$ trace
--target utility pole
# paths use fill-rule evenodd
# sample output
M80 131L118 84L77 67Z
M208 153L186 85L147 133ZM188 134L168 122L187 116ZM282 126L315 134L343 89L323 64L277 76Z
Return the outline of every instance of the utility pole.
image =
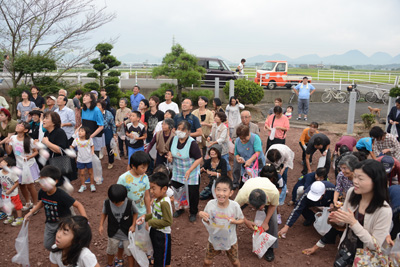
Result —
M172 45L173 46L175 46L175 36L173 34Z

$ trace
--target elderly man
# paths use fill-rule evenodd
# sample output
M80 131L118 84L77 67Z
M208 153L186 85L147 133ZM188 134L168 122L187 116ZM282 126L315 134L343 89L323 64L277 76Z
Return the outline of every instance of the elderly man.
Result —
M237 137L236 131L237 129L240 125L244 125L249 126L250 130L250 132L259 136L260 130L257 124L251 122L251 113L246 110L241 112L241 122L240 124L236 126L234 132L232 137L231 135L232 142L234 143ZM240 179L241 173L241 165L237 162L235 157L234 156L233 176L233 183L234 189L238 188L239 186Z
M182 112L178 114L174 117L175 127L176 129L178 125L182 120L186 120L190 123L191 127L191 132L190 136L194 138L199 137L197 136L202 136L202 131L200 122L198 118L191 113L193 106L191 99L187 98L185 99L184 99L181 106Z
M133 89L133 93L130 97L132 111L139 111L139 104L141 100L145 99L145 98L140 92L140 87L137 85L135 85Z
M295 88L295 92L298 97L298 116L297 120L301 120L302 114L304 114L304 120L307 121L307 117L309 109L309 103L311 95L315 92L315 87L309 83L308 82L308 77L304 77L302 83L298 84Z
M68 100L66 105L69 109L74 110L74 106L73 99L66 98L68 99ZM58 93L59 96L63 96L68 97L67 92L65 89L60 89Z
M58 100L53 96L47 96L46 99L46 103L47 107L45 108L43 112L52 111L56 111L54 110L58 107L54 104L56 104L56 100Z
M279 203L279 192L275 185L268 179L259 177L257 177L248 180L239 191L235 199L235 200L243 209L249 204L257 210L264 211L266 216L261 225L266 232L275 237L278 237L278 229L276 209ZM274 260L274 254L273 249L278 247L278 241L276 241L267 251L264 256L265 259L270 262ZM245 217L245 225L253 231L254 231L255 222L249 220Z
M54 111L59 114L61 121L61 127L65 132L69 141L69 145L71 145L73 140L72 136L74 132L74 127L76 123L75 118L75 112L71 109L65 106L67 105L68 99L66 96L59 95L57 99L57 102L58 108Z

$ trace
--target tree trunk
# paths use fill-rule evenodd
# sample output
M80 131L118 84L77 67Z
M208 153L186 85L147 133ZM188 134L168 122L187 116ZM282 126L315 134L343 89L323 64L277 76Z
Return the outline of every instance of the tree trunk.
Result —
M178 102L181 106L182 100L182 88L183 88L180 84L178 80L177 91L177 96Z

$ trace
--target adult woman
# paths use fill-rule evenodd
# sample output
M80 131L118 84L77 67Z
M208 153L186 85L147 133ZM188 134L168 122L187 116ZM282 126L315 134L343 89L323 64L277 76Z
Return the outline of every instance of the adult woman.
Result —
M10 137L10 136L15 134L15 130L17 123L17 121L13 120L10 113L7 109L3 108L1 109L0 110L0 140L1 140L0 144L2 144L5 142L5 138Z
M29 112L36 108L37 108L34 102L30 101L29 98L29 92L27 91L23 91L21 95L21 97L22 101L18 103L17 108L17 116L20 117L21 121L27 121L28 116Z
M83 102L82 117L81 115L82 121L82 126L85 126L89 128L91 133L90 138L94 139L93 140L95 154L99 156L99 152L105 145L105 138L103 137L104 123L104 119L102 114L96 103L96 96L92 93L85 93L83 97Z
M48 131L46 131L42 140L42 143L47 146L48 150L50 154L50 158L53 157L61 156L61 149L65 149L68 148L68 140L64 130L61 129L61 120L59 114L51 111L49 111L44 113L43 118L43 127Z
M268 136L266 150L267 151L271 145L276 144L285 144L285 142L286 134L289 129L289 119L285 116L283 114L282 108L279 106L275 106L274 109L274 115L269 116L265 123L265 130L268 130ZM275 133L274 136L271 136L272 129L275 129Z
M202 136L197 137L197 142L199 146L202 151L204 157L206 150L206 142L207 138L210 134L211 130L211 128L214 122L214 118L213 114L210 110L206 109L208 102L208 98L204 96L200 96L198 100L198 104L199 108L193 111L192 114L196 116L199 120L201 125L202 132Z
M371 250L375 250L374 238L380 247L383 243L385 238L389 232L391 224L392 211L388 203L388 199L387 180L385 170L382 164L374 160L368 159L356 165L353 178L354 188L349 189L342 209L333 212L328 216L332 222L346 225L346 229L341 238L336 259L337 260L343 256L339 253L347 250L351 255L350 259L346 262L348 266L352 266L357 248L367 248Z
M214 98L213 101L213 108L212 112L214 113L221 112L225 112L223 108L220 106L222 106L222 102L220 98Z
M164 116L164 120L168 118L173 119L174 119L174 118L176 114L173 110L167 110L166 112L165 110ZM162 130L162 125L163 121L159 121L161 122L158 122L154 130L154 135L158 132Z
M117 129L118 139L118 143L119 147L120 155L122 158L125 154L125 159L129 158L128 157L128 141L126 140L125 131L125 126L124 128L125 123L128 119L131 111L127 106L129 101L125 98L121 98L119 102L119 108L116 113L115 120L116 125ZM124 152L124 145L126 149L126 155Z
M233 132L236 126L240 124L241 123L240 114L240 109L244 109L245 107L244 105L240 103L238 99L234 96L232 96L229 101L229 105L227 105L226 110L226 114L228 118L229 132L231 137L232 135L233 137Z
M212 195L212 187L215 179L221 176L227 176L227 164L225 160L221 156L222 146L218 144L214 144L208 151L209 159L205 160L204 164L201 169L201 172L206 172L210 180L209 181L208 185L204 188L200 194L200 199L203 200L209 199Z
M112 138L115 138L115 142L117 139L116 126L114 122L114 118L112 114L109 110L106 110L106 103L104 100L100 100L98 101L97 102L97 106L100 110L103 115L104 123L104 135L109 164L108 165L108 169L109 169L113 168L114 158L114 154L111 150L111 146L110 145Z
M245 125L239 125L236 131L238 137L235 142L235 148L234 155L238 163L242 165L241 168L241 176L243 175L245 170L244 167L252 167L257 159L258 161L258 167L259 165L258 172L265 164L265 157L262 151L262 145L261 140L258 135L251 133L249 127Z
M191 130L191 126L189 122L184 120L179 123L175 132L176 135L170 145L170 151L168 155L168 161L173 163L172 181L171 185L175 188L180 188L187 182L189 189L190 217L189 218L190 222L196 221L196 215L198 212L199 192L200 164L202 161L201 152L195 140L190 136ZM184 213L183 209L174 212L173 217L178 217Z
M103 88L101 88L100 93L101 97L98 99L101 100L105 101L106 105L106 106L105 110L107 110L111 112L110 99L107 94L106 90Z
M153 137L146 150L146 153L149 153L155 144L156 146L157 153L155 166L166 163L167 161L166 157L167 157L172 139L175 135L172 131L174 128L174 123L173 119L169 118L166 118L162 123L162 131L158 131Z

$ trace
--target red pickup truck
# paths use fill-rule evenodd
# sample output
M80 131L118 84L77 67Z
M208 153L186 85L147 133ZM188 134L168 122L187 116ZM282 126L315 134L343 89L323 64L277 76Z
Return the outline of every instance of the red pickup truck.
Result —
M291 86L296 85L302 81L303 77L307 76L310 83L312 79L311 76L295 74L288 74L288 65L287 61L270 60L272 61L267 61L263 64L261 68L257 70L255 81L258 85L264 86L271 90L276 88L277 86L291 88Z

